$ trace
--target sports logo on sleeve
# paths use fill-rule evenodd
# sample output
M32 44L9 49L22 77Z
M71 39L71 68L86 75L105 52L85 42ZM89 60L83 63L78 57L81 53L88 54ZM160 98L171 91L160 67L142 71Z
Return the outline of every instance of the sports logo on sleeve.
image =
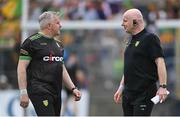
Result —
M24 50L25 49L20 49L20 53L24 55L28 55L29 54L28 51Z

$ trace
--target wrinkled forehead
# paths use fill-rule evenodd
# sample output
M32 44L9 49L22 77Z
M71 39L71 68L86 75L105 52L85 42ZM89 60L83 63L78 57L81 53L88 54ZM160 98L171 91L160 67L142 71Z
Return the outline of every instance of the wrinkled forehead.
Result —
M123 20L129 20L133 19L131 15L125 14L123 16Z

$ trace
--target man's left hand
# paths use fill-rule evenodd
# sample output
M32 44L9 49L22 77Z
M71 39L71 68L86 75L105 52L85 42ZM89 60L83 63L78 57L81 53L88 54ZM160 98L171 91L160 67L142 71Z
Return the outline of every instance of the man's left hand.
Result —
M157 93L155 94L160 96L160 103L164 102L166 100L168 93L167 94L167 89L165 88L160 87L157 92Z

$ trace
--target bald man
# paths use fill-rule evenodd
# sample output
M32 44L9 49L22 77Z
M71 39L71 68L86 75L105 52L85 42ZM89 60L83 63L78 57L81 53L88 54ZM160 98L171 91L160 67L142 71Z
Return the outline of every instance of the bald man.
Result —
M145 29L143 17L141 13L138 9L130 9L125 12L123 16L123 21L122 25L127 33L131 34L131 38L129 42L125 51L124 58L125 56L124 63L124 74L121 80L119 87L114 95L114 102L119 103L122 96L122 103L123 111L125 116L131 116L135 115L140 116L150 116L152 111L153 106L153 102L151 102L151 98L155 96L155 95L159 95L160 97L160 103L164 102L167 96L167 80L166 67L165 65L163 52L161 47L159 38L154 34L149 32ZM159 87L157 91L157 88L156 83L159 79Z

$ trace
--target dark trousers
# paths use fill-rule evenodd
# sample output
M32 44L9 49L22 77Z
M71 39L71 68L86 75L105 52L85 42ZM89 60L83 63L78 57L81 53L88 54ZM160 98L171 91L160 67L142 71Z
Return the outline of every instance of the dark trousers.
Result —
M133 93L127 92L123 94L122 103L123 110L124 114L124 116L150 116L154 105L152 101L151 102L151 98L155 96L156 95L156 91L157 91L156 85L154 85L152 86L145 91L141 93Z
M59 96L54 96L46 94L47 95L30 95L29 97L35 109L37 116L60 116L61 104L61 97Z
M123 102L122 106L123 108L124 116L150 116L151 114L152 109L153 107L153 103L149 101L150 102L143 102L143 101L138 103L132 104L131 101L130 101L125 97L123 97Z

